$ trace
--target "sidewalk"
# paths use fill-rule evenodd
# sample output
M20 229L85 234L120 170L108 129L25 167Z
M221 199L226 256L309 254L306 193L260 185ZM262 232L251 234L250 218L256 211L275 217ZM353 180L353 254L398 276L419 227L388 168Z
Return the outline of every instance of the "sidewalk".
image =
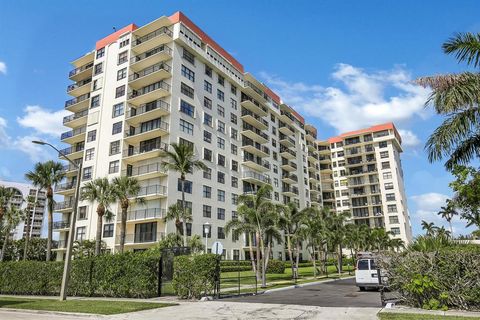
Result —
M386 313L397 313L420 314L434 315L443 316L452 316L471 317L480 318L480 312L476 312L456 310L440 311L442 310L428 310L415 308L411 308L403 306L395 306L392 308L384 308L379 312Z

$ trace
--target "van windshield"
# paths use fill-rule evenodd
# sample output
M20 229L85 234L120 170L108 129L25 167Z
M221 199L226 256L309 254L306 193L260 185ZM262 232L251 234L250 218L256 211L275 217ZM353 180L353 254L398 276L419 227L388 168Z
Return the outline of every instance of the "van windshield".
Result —
M369 264L368 260L359 260L357 264L357 269L360 270L369 270Z

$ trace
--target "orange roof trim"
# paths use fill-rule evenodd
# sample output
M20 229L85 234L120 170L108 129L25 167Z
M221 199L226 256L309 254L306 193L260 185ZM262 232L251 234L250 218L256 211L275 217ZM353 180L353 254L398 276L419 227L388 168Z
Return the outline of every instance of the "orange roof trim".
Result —
M210 46L221 55L227 59L233 66L243 73L244 71L243 65L241 64L232 56L205 33L195 24L186 16L180 11L177 12L170 16L169 18L172 23L182 22L183 23L200 37L202 41L206 43Z
M347 137L364 133L375 132L377 132L387 130L393 130L395 135L400 142L401 143L402 142L401 137L397 130L395 126L392 122L388 123L382 124L372 126L368 128L358 130L344 133L336 137L332 137L327 140L331 143L339 142L343 140L343 138Z
M127 32L131 32L137 29L138 28L135 24L131 24L115 32L100 40L96 42L96 46L95 49L98 50L118 40L118 38L122 35Z

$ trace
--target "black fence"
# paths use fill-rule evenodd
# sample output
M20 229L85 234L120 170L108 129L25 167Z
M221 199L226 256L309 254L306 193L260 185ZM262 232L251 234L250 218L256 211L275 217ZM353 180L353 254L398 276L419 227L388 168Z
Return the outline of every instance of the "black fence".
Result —
M174 292L172 284L174 269L174 257L182 255L190 255L190 247L176 247L162 250L161 257L159 263L158 289L158 296L165 296L174 295Z
M218 260L218 273L219 277L216 285L215 296L218 298L223 298L242 295L252 295L258 293L258 284L256 275L253 272L251 266L251 261L237 261L239 262L229 261L228 266L221 266L220 260Z
M384 272L383 273L381 269L377 269L377 274L379 286L380 297L382 306L386 306L389 303L395 304L401 301L401 296L399 292L395 290L392 289L389 285L388 278Z

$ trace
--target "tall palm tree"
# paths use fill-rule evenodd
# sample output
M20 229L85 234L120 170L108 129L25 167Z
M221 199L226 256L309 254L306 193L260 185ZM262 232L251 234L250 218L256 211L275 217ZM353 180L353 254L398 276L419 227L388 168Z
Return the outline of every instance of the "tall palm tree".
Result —
M176 235L181 236L181 235L185 236L183 228L183 225L187 225L185 224L192 221L192 214L191 210L186 207L185 211L180 203L176 203L168 207L166 215L164 218L164 222L173 221L175 225L176 229Z
M119 177L115 177L112 182L112 186L114 190L115 197L119 200L121 209L121 216L120 239L120 245L119 249L120 253L124 252L125 239L126 233L126 225L128 208L129 208L131 204L132 198L134 198L136 202L141 203L145 202L143 198L138 198L137 196L141 188L139 183L137 179L133 177L123 176Z
M97 203L97 223L96 238L95 255L100 255L101 251L103 220L104 215L107 220L110 220L114 214L110 211L110 205L116 201L116 196L115 191L112 185L107 178L98 178L85 184L82 188L81 196L81 200L86 200L93 204L93 203Z
M343 212L333 213L328 216L326 220L326 227L330 232L330 240L336 248L337 254L337 269L340 274L343 268L343 254L342 256L343 249L343 245L345 241L345 237L346 229L345 225L347 220L350 216L350 212Z
M34 170L26 173L25 178L33 183L33 185L40 189L46 190L48 217L48 230L47 251L46 260L51 261L52 238L53 232L53 221L54 201L53 197L54 193L54 188L56 184L60 183L65 176L62 163L50 160L42 163L40 162L35 165Z
M4 186L0 186L0 226L4 215L8 208L8 206L13 197L15 193L14 193L13 189Z
M431 162L449 158L445 165L449 171L456 165L468 163L472 158L480 156L480 128L478 124L480 120L480 111L479 107L480 97L480 74L476 72L463 72L458 74L449 74L426 77L416 80L420 85L431 88L432 92L426 104L432 104L436 112L447 117L429 138L425 146L428 153L428 157ZM469 66L476 68L480 67L480 33L470 33L457 33L443 44L442 48L445 54L454 55L458 62L464 62Z
M310 212L302 217L302 222L300 226L299 232L302 236L302 238L306 240L307 246L310 250L310 255L312 260L313 266L313 273L315 279L317 276L317 268L316 263L319 252L321 247L325 246L325 241L327 237L327 230L325 226L325 220L321 213L322 212L315 208L313 208Z
M186 214L185 197L185 185L186 175L189 173L193 173L194 170L206 170L207 166L200 160L199 161L194 153L193 145L171 143L173 151L167 150L162 152L161 156L166 160L162 165L167 170L176 172L180 174L182 197L182 210L184 211L184 215ZM183 245L187 247L187 238L186 223L183 223Z
M27 254L30 237L31 216L32 211L38 203L38 202L34 196L28 195L26 199L27 205L24 212L26 220L26 228L25 226L26 231L24 249L23 261L27 259Z
M387 231L383 228L374 228L371 233L372 245L372 247L377 249L377 252L380 252L382 250L388 249L391 238L394 234L390 231Z
M449 223L450 233L453 237L453 231L452 222L451 222L454 216L458 214L454 206L454 202L451 202L453 201L447 199L447 203L446 206L442 206L439 211L438 214L439 215L443 218Z
M422 230L425 230L427 236L433 236L435 233L436 229L438 229L438 227L432 222L430 222L430 223L424 220L422 220L421 225L422 226Z
M7 247L11 231L22 221L23 217L23 212L14 205L10 205L5 212L4 219L1 230L4 235L4 239L2 251L0 254L0 262L3 261L5 252Z

